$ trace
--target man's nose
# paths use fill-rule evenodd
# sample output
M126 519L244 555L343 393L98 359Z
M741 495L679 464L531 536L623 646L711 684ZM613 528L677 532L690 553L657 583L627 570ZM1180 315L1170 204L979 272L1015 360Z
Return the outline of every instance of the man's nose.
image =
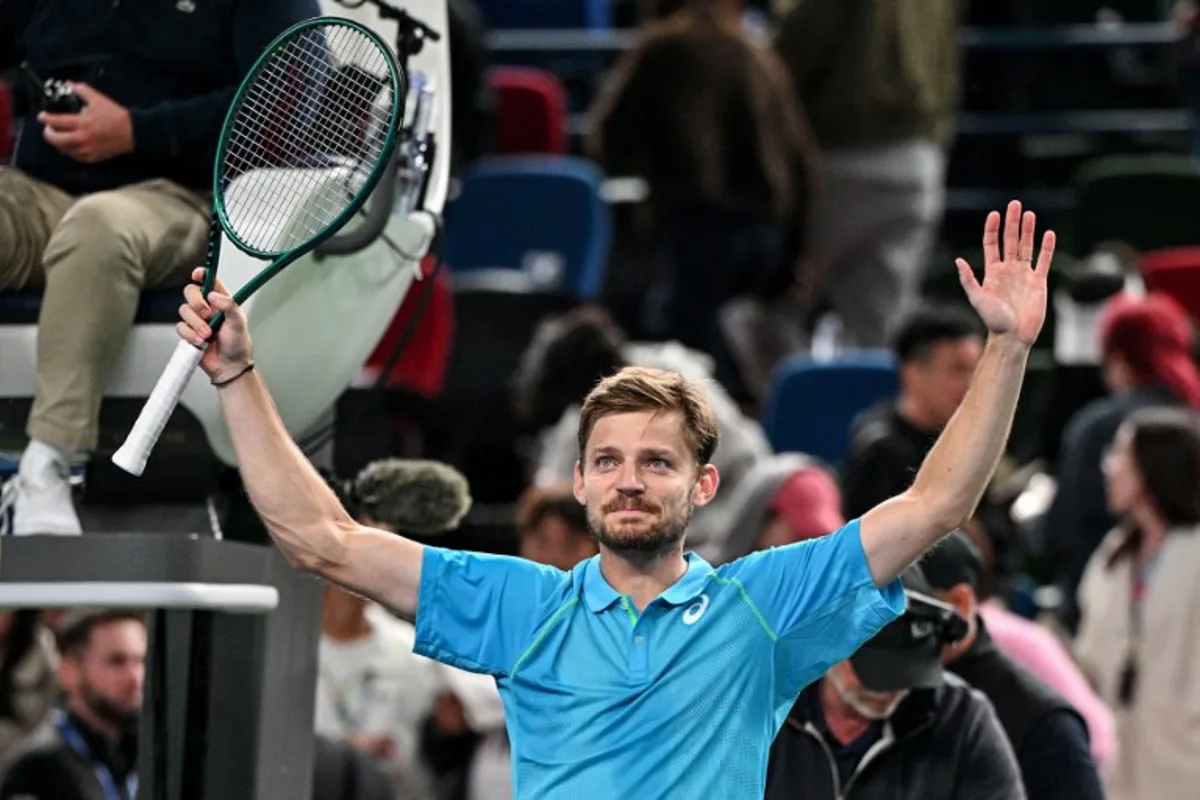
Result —
M617 491L624 495L639 494L643 493L645 487L638 470L635 464L628 462L622 466L618 479L617 486Z

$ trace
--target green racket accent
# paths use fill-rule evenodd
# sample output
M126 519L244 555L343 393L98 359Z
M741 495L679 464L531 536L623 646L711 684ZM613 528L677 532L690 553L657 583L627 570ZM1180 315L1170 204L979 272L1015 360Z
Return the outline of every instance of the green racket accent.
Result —
M386 169L400 132L408 82L381 37L352 20L325 17L302 21L280 35L257 60L238 89L225 120L215 160L213 180L214 212L226 236L244 253L273 262L240 288L233 299L240 304L295 259L335 234L361 207L361 202L375 188ZM296 205L287 198L306 195L325 179L314 167L341 165L349 174L344 197L320 197L296 216ZM246 175L270 170L271 180L256 180L252 192L236 193L236 181ZM213 253L203 286L205 297L215 282L217 254ZM296 217L285 231L279 228L282 218ZM219 313L209 323L215 330L224 319Z

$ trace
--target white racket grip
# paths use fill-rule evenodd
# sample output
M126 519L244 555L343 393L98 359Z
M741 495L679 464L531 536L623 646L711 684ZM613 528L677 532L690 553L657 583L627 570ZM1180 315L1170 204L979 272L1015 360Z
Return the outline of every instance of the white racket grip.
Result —
M205 350L185 341L180 341L122 446L112 456L113 463L131 475L141 476L149 456L204 354Z

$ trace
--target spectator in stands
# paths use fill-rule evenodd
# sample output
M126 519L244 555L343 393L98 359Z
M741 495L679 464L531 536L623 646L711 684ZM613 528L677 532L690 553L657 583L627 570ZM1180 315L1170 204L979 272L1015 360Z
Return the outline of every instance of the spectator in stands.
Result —
M1192 410L1162 407L1137 409L1122 423L1103 464L1108 503L1119 522L1089 559L1078 594L1082 617L1074 651L1102 697L1117 709L1118 752L1115 766L1105 777L1110 800L1195 797L1200 781L1200 653L1200 461L1200 420Z
M847 519L860 516L877 504L907 489L935 440L958 407L968 387L983 350L984 330L977 316L968 308L950 305L926 305L906 314L891 343L899 371L899 394L860 414L852 425L850 449L842 469L843 511Z
M787 252L787 227L805 210L811 143L781 64L772 52L755 44L741 23L741 0L686 0L674 13L646 25L637 44L620 59L608 87L592 110L587 152L613 174L642 176L647 180L654 225L669 252L669 274L665 283L662 335L714 357L716 377L731 390L742 382L717 319L720 307L741 294L778 295L792 283L796 252Z
M719 563L728 563L756 551L811 539L833 532L846 523L840 511L841 497L834 477L817 459L798 453L782 453L759 461L742 480L728 502L723 519L718 523L729 531Z
M815 166L820 190L814 194L806 240L813 285L807 288L811 304L827 297L842 320L850 344L865 347L883 347L892 325L914 303L944 211L946 164L960 92L960 56L957 35L966 4L958 0L806 0L797 4L782 20L775 46L790 74L797 103L806 110L820 151Z
M1028 800L1103 800L1104 793L1097 765L1089 747L1088 728L1079 710L1046 682L1017 663L996 645L980 612L976 590L982 571L978 552L966 533L959 531L944 540L921 561L921 568L938 598L954 607L967 622L967 635L943 649L943 660L949 670L983 693L991 701L1016 756ZM1112 716L1099 704L1110 725Z
M983 328L976 314L965 305L922 303L902 316L892 338L892 350L899 369L899 392L896 398L889 398L860 414L851 425L849 452L841 467L844 515L850 520L908 487L932 445L961 402L984 347ZM968 528L992 557L997 587L989 587L1006 596L1016 557L1016 532L1004 503L993 499L989 490L981 502Z
M0 780L0 799L43 798L57 800L132 800L136 794L137 725L142 707L148 633L141 615L129 610L81 609L65 621L58 642L61 658L58 677L65 697L65 709L56 713L46 741L31 742L29 748L17 755Z
M420 730L440 687L436 663L412 653L415 632L412 624L394 617L386 610L332 584L326 584L316 692L315 730L321 735L346 741L387 766L392 780L394 800L428 800L433 797L430 774L420 755ZM415 536L435 535L456 527L469 508L470 499L465 479L454 469L436 462L389 459L371 463L348 485L333 484L349 511L365 525Z
M847 661L840 662L802 692L772 746L766 800L830 800L847 797L859 800L1022 800L1024 796L1016 761L992 707L982 693L943 671L939 656L942 647L963 637L967 624L953 609L931 598L929 586L915 565L902 575L908 602L906 613L882 629Z
M313 761L313 783L311 800L394 800L390 777L380 762L348 743L318 735L314 738Z
M596 307L584 307L545 321L535 332L514 377L514 401L518 417L542 433L533 484L550 485L572 481L579 454L577 431L581 401L599 380L629 365L655 367L675 371L700 384L713 408L721 434L712 462L719 469L723 491L707 506L697 509L688 531L689 545L705 557L718 554L728 530L719 523L721 510L749 469L772 452L758 421L746 416L723 388L713 380L708 358L677 343L630 343L606 312Z
M20 463L13 532L75 534L81 532L67 480L70 461L97 446L100 401L122 349L144 287L187 283L189 270L202 260L209 226L209 188L218 135L237 85L268 42L294 22L319 14L316 0L233 0L223 3L179 3L172 0L114 4L103 0L70 0L51 9L30 0L0 3L0 70L24 61L41 80L65 79L84 106L78 114L44 110L24 120L12 168L0 168L0 290L44 291L37 338L37 387L26 430L30 441Z
M598 547L590 532L585 509L574 496L570 483L557 486L535 487L528 490L519 501L516 517L520 556L565 571L570 571L581 561L598 554Z
M56 679L58 656L53 633L42 621L42 613L34 608L0 613L0 723L0 764L7 762L15 747L46 722L58 699L58 684Z
M1194 333L1187 314L1169 297L1155 293L1140 299L1124 294L1114 297L1104 309L1100 329L1103 378L1112 394L1094 401L1076 413L1064 433L1055 472L1057 491L1035 534L1057 564L1057 584L1064 594L1056 616L1072 632L1078 623L1077 592L1084 568L1098 545L1116 522L1107 504L1101 467L1103 456L1119 426L1133 410L1147 406L1182 405L1200 410L1200 373L1193 359Z

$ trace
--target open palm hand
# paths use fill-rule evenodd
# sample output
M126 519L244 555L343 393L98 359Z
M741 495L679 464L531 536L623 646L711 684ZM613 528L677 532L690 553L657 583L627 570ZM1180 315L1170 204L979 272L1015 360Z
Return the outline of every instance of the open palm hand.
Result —
M1033 345L1044 323L1048 298L1047 279L1056 241L1055 232L1046 231L1034 265L1034 248L1036 217L1032 211L1023 212L1020 201L1012 201L1007 208L1003 229L1003 253L1001 249L1001 214L995 211L990 212L985 222L983 245L985 264L982 285L976 278L969 264L961 258L956 261L961 282L970 302L992 334L1012 336L1026 345Z

